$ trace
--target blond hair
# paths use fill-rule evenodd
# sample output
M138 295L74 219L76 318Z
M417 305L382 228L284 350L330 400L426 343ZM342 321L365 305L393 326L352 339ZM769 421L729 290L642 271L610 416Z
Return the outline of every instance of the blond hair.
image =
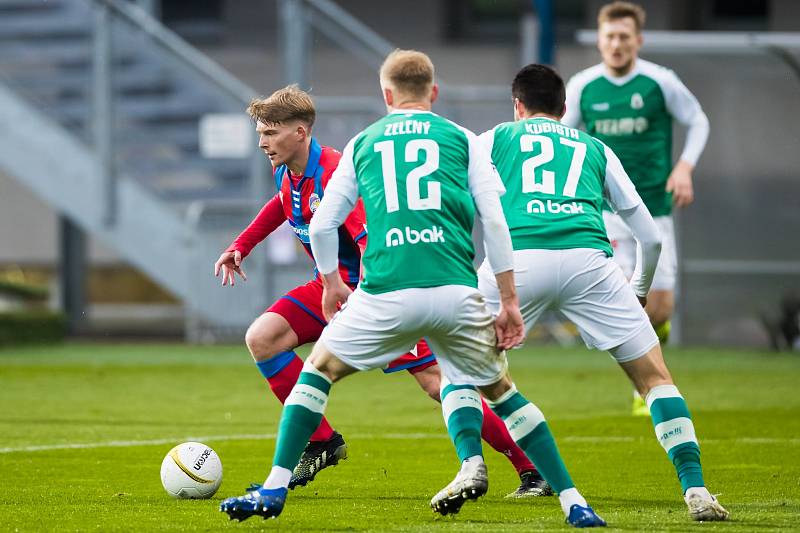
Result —
M422 52L414 50L405 50L397 49L388 55L380 69L380 77L382 81L388 83L393 89L402 94L414 98L424 98L429 94L434 81L434 66L429 56Z
M645 10L639 5L623 1L615 1L602 7L598 13L598 27L604 22L612 21L630 17L634 20L637 32L641 32L645 24L646 14Z
M276 91L267 98L257 98L252 100L246 111L253 120L267 124L285 124L295 120L305 123L309 128L314 124L316 114L313 102L309 94L301 89L295 83Z

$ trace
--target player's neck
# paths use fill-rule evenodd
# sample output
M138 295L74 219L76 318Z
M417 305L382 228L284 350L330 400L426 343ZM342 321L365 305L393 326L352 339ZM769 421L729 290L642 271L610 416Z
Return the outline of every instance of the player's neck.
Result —
M286 165L292 175L301 176L304 174L308 162L310 150L310 139L297 153L291 160L286 161Z
M427 111L431 111L433 105L429 102L404 102L391 107L392 112L396 111L413 110Z
M522 120L526 119L543 118L559 122L560 122L560 117L544 113L537 113L531 113L533 114L527 113L521 116Z
M611 76L615 78L621 78L626 76L631 73L634 69L638 58L634 57L630 63L620 68L614 68L606 64L605 66L607 73Z

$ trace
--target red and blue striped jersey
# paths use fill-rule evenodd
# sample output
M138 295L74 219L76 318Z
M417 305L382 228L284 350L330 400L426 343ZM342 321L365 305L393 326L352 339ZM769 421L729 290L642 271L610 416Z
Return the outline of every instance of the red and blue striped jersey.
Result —
M285 220L288 221L296 236L309 256L313 260L308 229L312 217L324 195L324 190L341 157L341 153L330 147L321 147L313 137L310 144L308 161L303 176L293 175L284 164L273 170L278 194L270 200L252 222L237 238L227 250L239 250L244 258L254 247ZM361 256L366 245L366 223L363 205L360 199L339 230L339 270L343 280L354 286L359 282ZM314 276L318 275L315 267Z

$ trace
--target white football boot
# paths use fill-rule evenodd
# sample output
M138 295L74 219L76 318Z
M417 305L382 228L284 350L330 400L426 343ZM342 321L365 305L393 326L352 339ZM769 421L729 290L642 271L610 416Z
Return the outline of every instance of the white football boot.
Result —
M458 513L463 504L469 500L475 500L484 495L488 490L488 474L486 466L483 462L473 461L465 461L455 479L435 495L431 501L431 508L436 512L442 515Z

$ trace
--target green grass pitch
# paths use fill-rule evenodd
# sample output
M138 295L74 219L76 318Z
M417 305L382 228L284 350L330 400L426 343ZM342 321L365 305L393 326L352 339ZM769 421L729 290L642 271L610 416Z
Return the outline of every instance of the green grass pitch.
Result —
M230 522L217 509L220 498L240 494L249 482L264 480L271 460L280 409L242 347L200 347L177 345L70 344L56 347L4 348L0 357L0 531L179 531L312 530L499 531L566 530L556 498L507 501L503 496L516 487L517 477L505 459L486 447L491 482L488 496L466 505L456 517L436 518L427 505L432 495L452 479L458 465L437 405L425 396L407 373L384 375L378 371L351 377L334 387L327 414L349 442L349 459L321 473L313 484L293 491L279 520ZM631 388L609 357L580 348L566 349L533 346L511 353L511 371L521 391L544 410L578 487L612 527L632 531L759 531L800 529L800 356L717 350L668 350L667 357L679 387L690 405L700 441L706 482L732 514L730 523L692 523L688 518L672 466L656 442L649 419L629 417ZM225 470L221 489L211 501L175 501L165 494L158 479L161 460L172 445L199 436L219 453Z

